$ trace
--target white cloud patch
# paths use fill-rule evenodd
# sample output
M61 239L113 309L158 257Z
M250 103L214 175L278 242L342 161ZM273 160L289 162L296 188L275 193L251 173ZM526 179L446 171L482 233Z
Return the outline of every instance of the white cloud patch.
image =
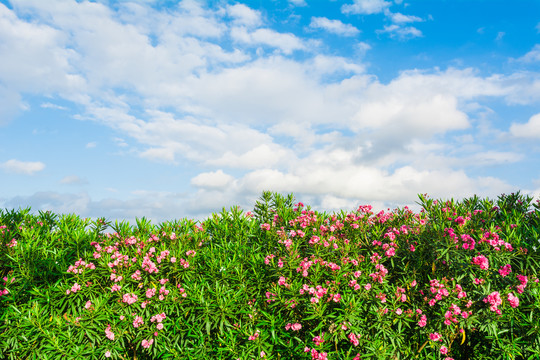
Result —
M85 179L78 177L80 176L74 175L70 175L63 177L60 181L61 184L74 185L79 185L88 184L88 181Z
M524 158L523 154L512 152L490 151L483 152L479 152L471 156L470 161L470 165L480 166L491 165L496 165L512 163L516 163Z
M510 128L510 132L513 136L521 138L536 138L540 139L540 114L536 114L531 117L526 123L513 123Z
M235 178L225 173L221 169L214 172L210 172L202 173L198 175L191 179L191 184L195 186L200 188L215 189L222 189L228 186L233 182L234 179Z
M288 0L292 5L301 7L302 6L306 6L308 5L306 1L304 0Z
M49 109L62 110L67 110L67 108L66 107L55 104L49 102L45 102L40 105L41 108Z
M391 25L385 25L383 30L378 30L379 33L388 33L392 37L396 37L403 40L410 39L418 37L422 37L423 35L421 31L415 27L411 26L402 26L393 24Z
M420 171L409 166L405 166L397 169L393 172L389 172L371 167L356 165L345 159L335 164L325 164L314 162L307 162L288 173L271 169L257 170L246 175L240 182L247 189L254 193L259 193L264 190L269 190L281 192L292 192L296 194L311 194L320 197L331 195L339 198L368 199L374 201L406 203L416 198L417 194L426 192L435 197L463 197L470 196L476 193L488 194L492 196L509 190L509 185L493 177L470 178L462 171L453 171L448 169L438 170L424 170Z
M11 159L5 162L0 163L0 168L9 173L21 174L26 175L33 175L37 172L41 171L45 168L45 164L41 162L28 162L20 161L15 159Z
M416 16L410 15L406 15L399 13L388 13L388 15L393 23L398 24L403 24L423 21L422 18Z
M526 63L540 62L540 44L536 44L531 51L530 51L524 55L524 56L517 59L518 61Z
M344 36L356 36L361 32L357 28L349 24L345 24L339 20L331 20L325 17L312 17L311 20L310 27L313 28L323 29L331 33Z
M263 144L255 147L241 154L236 154L230 151L225 152L221 157L206 161L206 164L226 166L233 168L251 169L272 167L277 165L285 163L287 158L295 157L291 151L276 144L270 143L272 144Z
M387 8L392 4L391 2L382 0L353 0L353 4L347 4L343 5L341 9L343 13L348 14L375 14L383 12Z
M271 29L262 28L251 32L243 27L235 27L231 29L231 36L235 41L253 46L261 46L263 45L279 49L285 54L290 54L296 50L303 50L307 49L302 40L293 34L289 33L280 33Z
M262 20L260 12L252 9L243 4L237 4L233 5L229 5L227 8L227 11L230 16L234 18L234 23L238 25L250 27L254 27L258 26L262 24Z

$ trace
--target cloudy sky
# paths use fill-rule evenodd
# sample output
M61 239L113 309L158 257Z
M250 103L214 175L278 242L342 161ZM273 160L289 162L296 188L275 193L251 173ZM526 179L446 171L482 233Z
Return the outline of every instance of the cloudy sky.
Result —
M436 198L491 197L519 190L537 197L540 193L540 4L538 0L280 0L208 1L134 0L130 1L34 0L0 0L0 208L28 207L84 216L131 220L143 216L158 221L188 217L201 219L236 204L249 211L264 190L295 194L296 199L323 211L352 210L364 203L379 208L413 205L421 192Z

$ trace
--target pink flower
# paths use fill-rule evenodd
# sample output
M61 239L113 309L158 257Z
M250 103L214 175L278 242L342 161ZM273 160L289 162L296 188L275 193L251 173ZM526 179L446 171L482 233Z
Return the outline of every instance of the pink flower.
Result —
M399 308L395 311L397 315L401 315L402 314L402 310L403 309Z
M261 359L262 358L266 355L264 351L261 351L260 354Z
M91 309L90 308L92 304L91 301L87 301L85 305L86 310L87 309Z
M108 357L106 358L111 357L111 352L110 351L106 351L104 355L106 356L104 357Z
M483 279L474 278L476 279L474 281L475 285L479 285L484 283L486 281Z
M253 340L257 339L259 336L259 330L257 330L254 335L250 336L249 336L248 340L252 341Z
M135 281L136 280L140 281L142 279L140 275L141 275L140 269L136 271L131 275L131 279L132 277Z
M76 283L71 287L71 291L74 293L81 289L81 286L77 283Z
M350 341L354 346L358 346L359 344L359 340L358 340L356 335L354 333L350 333L348 336L348 337Z
M133 294L124 294L123 297L123 302L128 303L128 305L130 305L136 302L138 299L137 295Z
M395 256L395 248L392 247L388 249L385 253L385 254L387 257L391 257Z
M144 322L142 318L143 317L137 316L136 316L133 322L133 326L136 328L140 327L139 326L144 324Z
M502 304L502 300L500 296L499 292L495 291L496 292L493 292L484 299L484 302L489 302L491 306L490 305L490 310L498 313L499 315L498 306Z
M314 337L313 340L317 346L319 346L324 342L323 335L324 337L324 333L323 331L322 335Z
M444 355L448 353L448 348L445 346L441 346L440 351L440 353Z
M500 267L499 272L502 277L506 277L508 275L512 272L510 263L509 265L508 263L507 265Z
M290 330L296 331L300 330L302 328L301 324L297 323L293 323L295 324L288 323L285 327L286 330L292 329Z
M372 287L370 283L367 283L364 287L368 292L371 288Z
M418 323L418 326L423 327L427 325L427 317L426 315L422 315L421 318Z
M105 330L105 333L107 338L112 341L113 339L114 341L115 336L113 332L111 331L111 327L109 324Z
M434 333L430 333L429 336L430 340L435 341L442 341L442 338L440 334L436 332Z
M151 298L155 295L156 291L156 289L154 288L150 288L146 290L146 296L147 298Z
M508 296L508 300L511 306L511 307L515 308L519 306L519 298L514 295L513 293L509 293Z
M486 270L489 268L489 264L488 260L485 256L481 255L480 255L473 258L472 263L479 266L482 270Z
M152 345L154 340L152 339L149 340L149 341L145 339L146 340L142 340L141 344L144 348L148 348Z

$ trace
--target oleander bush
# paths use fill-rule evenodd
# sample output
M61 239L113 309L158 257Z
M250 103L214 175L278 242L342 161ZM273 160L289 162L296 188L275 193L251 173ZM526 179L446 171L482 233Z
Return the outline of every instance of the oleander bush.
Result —
M373 214L371 206L361 206L354 211L329 214L316 211L289 196L264 191L252 212L244 212L237 207L211 216L201 223L186 219L153 224L143 217L134 224L43 212L34 215L29 209L0 210L0 343L0 359L107 359L540 359L540 300L538 279L540 224L540 203L518 192L495 199L433 200L420 194L421 212L415 213L407 208Z

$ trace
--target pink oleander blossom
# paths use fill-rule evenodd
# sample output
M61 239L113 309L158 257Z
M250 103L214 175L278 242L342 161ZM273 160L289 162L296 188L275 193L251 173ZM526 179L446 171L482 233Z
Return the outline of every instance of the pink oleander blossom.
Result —
M500 292L494 291L484 299L484 302L489 302L490 306L490 310L499 314L500 314L500 309L499 311L498 306L502 304L502 300L500 296Z
M155 295L156 291L156 289L154 288L150 288L146 290L146 296L147 298L151 298Z
M257 330L254 335L248 337L248 340L251 341L256 340L259 336L260 333L259 330Z
M140 327L139 326L144 324L144 322L142 318L143 317L137 316L136 316L133 322L133 326L136 328Z
M509 293L507 298L511 306L511 307L515 308L519 306L519 298L514 295L513 293Z
M508 264L507 265L500 267L499 272L502 277L506 277L508 275L512 272L511 266L512 265Z
M75 293L82 288L81 287L78 283L75 283L71 288L71 292Z
M320 346L324 341L323 336L324 338L324 333L323 331L322 335L314 337L313 340L315 342L316 346Z
M299 331L302 327L303 326L299 323L293 323L295 324L288 323L285 327L286 330L290 330L288 329L295 331Z
M141 343L142 347L147 349L148 348L153 344L154 340L152 339L148 340L144 339Z
M115 339L115 335L114 334L111 330L111 326L109 324L105 330L105 333L107 338L112 341Z
M421 327L425 327L427 324L427 317L424 313L424 316L423 314L418 322L418 326Z
M472 263L479 266L481 270L487 270L489 267L489 263L488 259L484 256L482 255L480 255L473 258Z
M357 337L354 333L350 333L348 336L348 337L350 341L354 346L358 346L359 345L359 341Z

